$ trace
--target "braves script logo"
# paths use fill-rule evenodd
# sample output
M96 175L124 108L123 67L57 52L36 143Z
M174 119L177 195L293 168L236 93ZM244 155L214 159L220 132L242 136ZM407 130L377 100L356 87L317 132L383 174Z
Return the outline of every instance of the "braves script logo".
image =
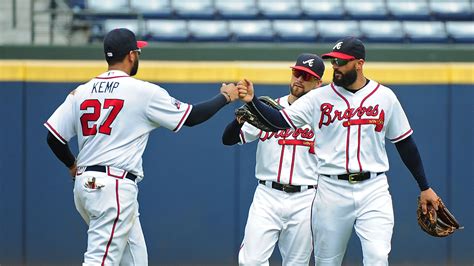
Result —
M343 43L344 42L339 42L332 48L334 49L338 49L338 51L341 47Z
M379 115L379 105L372 106L366 107L362 106L355 108L348 108L343 111L337 110L333 110L334 106L328 103L323 103L320 108L321 108L321 115L319 123L319 127L320 129L323 125L328 126L336 120L336 119L340 121L344 120L343 125L344 127L348 127L352 125L367 125L371 124L375 125L374 131L379 132L383 129L384 119L384 112L385 111L381 110ZM361 117L364 115L375 118L362 119ZM359 119L353 119L356 115ZM379 117L377 119L377 114Z
M313 65L314 59L310 59L306 60L302 62L304 64L308 64L311 68Z
M304 129L299 128L295 130L288 129L275 132L262 132L265 134L259 138L261 141L265 141L271 138L279 139L277 143L283 146L286 145L304 146L309 147L309 153L315 154L314 147L314 141L310 140L314 138L314 132L308 128ZM289 137L293 137L295 139L286 139ZM302 139L297 139L299 137Z

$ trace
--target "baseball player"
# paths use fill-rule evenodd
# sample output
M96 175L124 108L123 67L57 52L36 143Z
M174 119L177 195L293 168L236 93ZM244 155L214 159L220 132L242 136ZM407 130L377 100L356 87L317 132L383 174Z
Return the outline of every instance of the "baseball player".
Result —
M69 169L71 175L75 177L74 198L77 210L89 226L87 249L84 255L84 265L148 265L148 260L145 242L139 219L139 211L137 197L138 190L137 183L143 179L142 156L150 133L154 128L163 127L177 132L183 126L191 126L204 122L229 102L239 99L235 84L223 84L220 93L208 101L195 105L184 103L170 96L165 89L151 83L132 78L137 72L140 52L148 43L141 41L137 42L134 33L127 29L114 29L107 34L104 40L104 51L109 70L79 86L69 94L64 102L44 124L49 131L47 139L49 146L55 154ZM72 154L68 146L68 141L77 134L79 151L77 158Z
M310 220L311 206L316 189L317 182L316 175L316 157L314 151L315 133L306 125L293 130L282 130L275 132L265 132L247 123L240 123L239 116L227 126L223 135L223 141L224 145L245 144L259 139L257 148L255 173L258 183L252 204L250 208L244 236L239 253L239 265L267 265L277 241L283 261L283 265L308 265L312 250L311 224ZM277 99L278 103L283 107L288 107L302 96L321 85L321 78L324 72L324 64L321 58L313 54L301 54L292 68L292 74L290 84L290 94Z
M330 59L334 72L331 84L310 92L288 107L279 112L267 107L254 97L253 84L249 81L242 81L238 83L239 95L245 102L250 102L269 120L277 127L295 128L309 123L317 137L315 148L317 157L318 189L313 202L312 224L316 265L341 265L353 226L361 242L364 265L388 265L388 255L390 251L394 219L391 197L385 172L390 169L385 148L385 137L395 144L402 159L416 180L421 191L420 200L424 213L428 203L438 209L438 197L428 184L416 144L411 136L413 132L398 99L390 89L364 76L365 48L361 41L351 36L340 40L335 44L332 51L321 57Z

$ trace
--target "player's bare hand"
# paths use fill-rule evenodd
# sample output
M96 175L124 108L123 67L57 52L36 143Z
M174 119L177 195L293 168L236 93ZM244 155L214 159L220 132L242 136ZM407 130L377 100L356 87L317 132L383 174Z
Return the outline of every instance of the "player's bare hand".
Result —
M76 161L69 169L69 173L73 179L75 178L77 170L77 166Z
M238 90L235 84L231 83L228 84L224 83L223 83L220 89L220 92L227 98L228 102L232 102L237 100L239 99Z
M438 210L439 200L439 198L437 194L430 188L426 190L425 190L420 193L420 203L424 214L428 213L427 212L427 204L433 205L432 206L436 209L434 210Z
M251 102L254 96L254 91L253 84L250 80L244 79L240 81L239 81L237 85L238 91L238 95L241 100L245 102Z

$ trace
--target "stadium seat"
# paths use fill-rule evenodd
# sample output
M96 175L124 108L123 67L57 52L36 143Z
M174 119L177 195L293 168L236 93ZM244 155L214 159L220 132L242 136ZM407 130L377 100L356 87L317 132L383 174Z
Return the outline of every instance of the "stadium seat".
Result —
M118 13L118 14L122 13L124 14L129 12L129 5L128 0L87 0L87 3L86 8L90 11L97 13Z
M221 18L226 19L254 19L259 15L259 11L256 5L255 0L215 0L215 4L216 11L220 16Z
M280 41L291 42L314 42L317 38L317 34L315 22L311 20L273 20L273 28L276 35Z
M138 36L144 35L143 26L140 25L138 20L134 19L108 19L103 22L103 36L113 29L122 28L126 28L130 30L136 34Z
M425 0L419 0L415 1L411 0L387 0L387 7L389 12L395 19L402 20L430 20L430 10L428 4Z
M444 23L439 21L430 22L412 21L404 21L403 24L403 29L407 36L410 42L419 43L444 43L448 41L448 37L445 30Z
M197 41L225 41L229 40L231 35L226 21L220 20L214 21L192 20L188 22L188 27L192 40Z
M69 0L68 4L70 8L71 7L74 10L78 10L86 8L86 5L85 0Z
M317 20L318 19L343 19L345 15L345 11L342 4L341 0L301 0L301 9L303 13L309 18Z
M371 42L387 42L391 43L396 42L403 42L404 38L404 34L402 30L402 26L401 22L397 21L360 21L359 26L360 26L360 30L366 41Z
M360 34L359 26L357 21L317 21L316 24L316 28L319 34L321 40L325 42L333 42L347 36L361 37L361 32Z
M246 20L244 21L229 21L229 27L232 34L233 34L234 40L239 41L273 41L274 36L270 21L266 20Z
M213 0L171 0L171 5L174 10L179 17L187 19L211 19L215 15L215 11L213 3Z
M258 0L258 7L261 14L265 17L269 19L296 19L300 18L302 13L297 0Z
M456 43L469 43L474 44L474 24L473 20L468 22L446 22L446 29L448 34L452 40Z
M441 20L473 20L473 11L469 0L448 0L450 1L442 0L431 0L429 5L432 13L435 18Z
M147 35L147 39L155 41L187 41L189 37L189 30L188 32L186 21L182 20L148 20L146 23Z
M386 8L384 0L361 0L359 1L345 1L344 6L346 11L351 18L355 20L383 20L388 18L388 12Z
M145 0L147 1L139 0L130 0L132 10L142 13L144 18L164 18L171 17L173 12L170 4L170 0Z
M126 28L130 30L136 34L140 39L144 34L143 25L139 23L137 19L106 19L101 21L97 21L91 25L90 34L90 41L102 41L105 35L110 31L117 28Z

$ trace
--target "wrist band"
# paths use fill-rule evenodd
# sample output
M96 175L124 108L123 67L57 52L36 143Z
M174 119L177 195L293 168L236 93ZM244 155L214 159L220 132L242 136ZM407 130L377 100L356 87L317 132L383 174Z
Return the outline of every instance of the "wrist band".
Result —
M229 94L230 93L225 92L227 91L222 91L221 94L222 94L226 97L227 101L227 103L231 102L231 98Z

